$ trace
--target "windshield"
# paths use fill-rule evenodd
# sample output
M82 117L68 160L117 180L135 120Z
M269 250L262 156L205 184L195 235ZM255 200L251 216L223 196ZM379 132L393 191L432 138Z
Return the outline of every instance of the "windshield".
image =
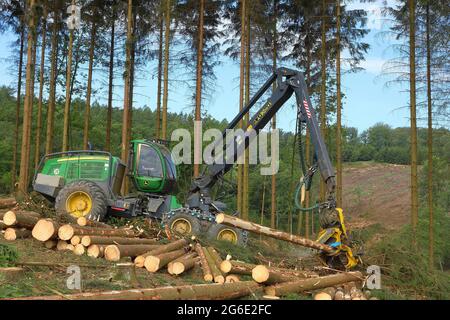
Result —
M162 148L160 149L165 159L167 168L168 168L168 175L170 179L176 179L176 167L174 163L173 159L170 152L166 149L164 148Z
M155 150L149 146L141 144L140 146L138 168L137 172L139 176L157 177L162 178L163 176L162 164L160 158Z

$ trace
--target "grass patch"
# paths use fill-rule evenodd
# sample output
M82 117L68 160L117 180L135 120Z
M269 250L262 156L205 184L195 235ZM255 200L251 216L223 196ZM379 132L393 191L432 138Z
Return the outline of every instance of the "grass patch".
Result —
M0 242L0 267L8 267L14 265L15 261L17 261L18 257L18 253L16 247L10 245L2 244Z

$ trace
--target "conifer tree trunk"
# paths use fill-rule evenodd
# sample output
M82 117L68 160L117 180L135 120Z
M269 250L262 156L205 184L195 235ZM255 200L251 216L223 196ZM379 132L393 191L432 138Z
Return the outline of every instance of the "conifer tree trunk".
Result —
M433 133L432 104L431 73L431 65L430 28L430 10L428 2L426 8L426 47L427 55L426 53L427 83L427 111L428 115L427 141L427 156L428 162L427 183L429 222L429 267L432 268L434 264L434 235L433 202L433 160L432 156L433 146Z
M115 20L114 22L115 14L114 7L113 10L113 18L111 24L110 46L109 59L109 70L108 93L108 104L107 111L106 128L106 132L105 151L111 151L111 136L112 114L113 88L114 74L114 58L115 26Z
M28 21L27 52L26 80L26 84L23 119L22 138L21 155L19 179L19 183L18 188L20 193L26 193L28 185L28 178L30 154L30 138L32 117L33 95L34 87L33 89L34 80L33 82L34 74L34 65L35 59L32 54L35 53L35 0L29 0L28 13L27 11Z
M197 50L196 83L195 110L195 121L201 121L202 82L203 68L203 56L204 26L204 0L200 0L199 7L199 12L198 39ZM195 146L194 149L196 153L201 153L201 132L196 133L198 134L194 134L194 142ZM194 162L194 177L197 177L199 174L199 164ZM197 154L193 159L200 159L201 155Z
M162 16L162 14L160 19L159 36L159 41L158 59L157 92L157 96L156 119L156 138L161 138L161 98L162 76L163 54L163 40L164 24L164 20Z
M311 59L312 61L311 54L311 46L309 42L306 46L307 63L306 70L306 78L307 88L308 92L311 92ZM309 130L306 126L305 145L305 161L307 166L311 166L311 150L310 135ZM309 239L310 235L310 228L309 217L310 213L305 211L305 238ZM310 192L306 190L305 195L305 207L310 207Z
M410 77L410 103L411 149L411 205L412 237L413 248L416 248L417 244L417 234L418 212L418 198L417 175L417 134L416 111L416 84L415 61L415 0L409 0L409 45L410 55L409 59Z
M246 7L246 0L240 0L241 12L241 31L240 64L240 84L239 111L243 110L244 104L245 76L245 52L246 48L245 46L246 30L245 26L246 20L246 15L245 11ZM243 192L243 168L242 164L238 164L237 181L237 211L242 218L243 208L243 198L242 200ZM239 123L239 128L243 129L243 122L241 119Z
M73 49L74 31L72 28L69 32L69 40L67 56L66 77L66 93L65 98L64 117L63 132L63 136L62 151L64 152L69 150L69 131L70 119L71 91L72 69ZM72 1L72 5L75 3Z
M337 180L336 191L336 201L338 207L342 207L342 152L341 148L342 144L341 119L341 86L340 51L340 35L341 13L340 0L337 0L336 11L337 20L336 27L336 80L337 102L337 115L336 146L336 166L337 172L336 176Z
M34 167L36 171L38 166L40 159L40 148L42 124L42 113L43 93L44 83L45 61L46 39L46 20L47 16L45 12L44 14L42 28L41 54L40 58L39 87L38 108L36 124L35 144Z
M321 58L320 62L321 68L321 83L320 106L320 121L321 133L325 141L326 139L326 12L326 0L322 0L322 12L321 35ZM325 183L321 178L320 183L320 200L322 203L325 199Z
M124 100L123 115L122 130L121 153L121 158L124 163L128 163L129 139L129 129L131 113L130 109L130 105L132 69L132 45L133 37L132 33L133 19L133 5L132 0L128 0L127 13L127 28L126 51L125 76L124 83ZM126 194L128 190L127 185L126 179L124 179L122 191L123 194Z
M251 30L250 8L250 4L247 0L245 9L246 17L246 22L245 29L246 35L245 39L246 45L245 68L245 95L244 106L248 103L250 99L250 69L251 47L251 40L250 36ZM244 160L243 170L242 197L242 218L249 221L249 198L248 194L249 184L249 151L248 147L245 151ZM248 126L249 120L249 113L247 113L244 118L245 128Z
M23 61L24 45L24 41L25 35L24 26L22 26L20 36L19 62L18 71L18 82L17 89L16 106L15 123L14 136L13 155L11 175L11 191L15 190L15 186L17 175L17 158L18 154L19 134L20 116L21 100L22 78Z
M271 228L276 228L277 215L276 192L276 175L274 172L271 176L271 225L270 223ZM278 56L277 47L277 31L276 26L277 6L277 2L278 1L274 0L273 4L274 8L273 36L273 55L272 60L273 58L272 64L273 72L276 72L277 66L277 54ZM272 119L271 128L273 133L276 128L276 115L274 115ZM273 87L273 91L277 90L276 89L276 82L274 82ZM272 171L274 171L275 167L272 167Z
M163 97L162 120L162 139L167 140L167 118L168 104L167 106L168 100L168 86L169 58L170 40L171 8L171 0L166 0L165 19L165 33L164 56L164 78Z
M95 16L92 23L90 39L89 58L87 86L86 101L84 120L83 146L83 150L88 150L89 132L90 113L91 105L92 78L93 68L94 54L96 35L96 29Z
M57 5L55 1L53 11L54 9L54 15L52 32L51 47L51 65L49 85L49 95L47 116L46 135L46 140L45 153L47 154L52 153L53 149L53 136L54 120L56 100L56 89L57 67L58 43L58 16Z

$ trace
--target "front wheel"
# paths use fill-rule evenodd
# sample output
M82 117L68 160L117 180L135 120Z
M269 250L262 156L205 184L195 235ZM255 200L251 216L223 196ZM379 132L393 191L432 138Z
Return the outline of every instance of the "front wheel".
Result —
M107 200L105 195L98 185L90 181L81 180L73 182L65 186L58 194L55 201L55 207L57 214L69 214L76 218L81 217L85 217L90 220L101 221L105 218L107 211Z
M170 230L180 235L185 236L192 235L197 235L201 233L201 226L199 221L196 217L191 215L187 213L179 213L174 215L167 220L167 224Z

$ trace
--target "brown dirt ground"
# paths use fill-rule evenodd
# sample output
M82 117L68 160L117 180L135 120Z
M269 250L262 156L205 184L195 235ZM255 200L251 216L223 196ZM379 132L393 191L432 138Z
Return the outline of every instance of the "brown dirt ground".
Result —
M348 221L349 226L354 229L363 228L373 224L379 224L384 228L388 230L395 230L409 222L410 202L410 167L406 165L382 164L369 162L349 165L343 169L343 206L345 215Z

